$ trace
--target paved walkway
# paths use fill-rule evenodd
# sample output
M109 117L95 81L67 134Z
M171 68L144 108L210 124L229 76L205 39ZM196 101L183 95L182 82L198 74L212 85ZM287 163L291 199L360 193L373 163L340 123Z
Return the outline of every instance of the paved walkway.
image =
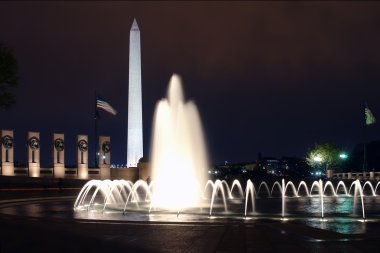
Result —
M316 229L311 229L301 225L285 224L277 222L261 221L252 225L238 224L220 224L214 225L178 224L172 225L166 224L112 223L84 222L65 222L58 220L39 220L11 217L6 217L2 215L0 219L1 252L112 252L379 252L379 241L375 238L345 240L341 235L326 231L320 231Z
M333 232L309 227L299 223L268 220L259 220L248 224L240 223L188 224L175 224L128 222L111 222L85 221L43 218L44 219L0 214L0 252L63 252L67 253L78 252L110 252L114 253L119 252L295 252L380 252L380 242L378 234L372 237L360 235L344 235Z

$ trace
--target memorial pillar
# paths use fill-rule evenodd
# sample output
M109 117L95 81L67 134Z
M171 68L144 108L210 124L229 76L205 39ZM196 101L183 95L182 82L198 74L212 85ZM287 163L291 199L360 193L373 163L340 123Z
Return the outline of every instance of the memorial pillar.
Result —
M370 179L371 181L375 179L375 173L376 172L372 171L370 173Z
M39 132L28 132L28 171L29 176L34 177L39 177L40 175L40 140L39 138L40 136Z
M13 176L14 174L14 156L13 141L14 137L13 134L13 130L2 130L1 133L1 174L4 176Z
M63 178L65 175L65 169L64 150L64 134L53 133L53 155L54 173L54 177L57 178Z
M110 179L111 176L110 171L110 154L111 156L110 150L111 152L110 145L110 137L108 136L99 136L99 149L98 164L100 171L100 175L101 179Z
M334 175L334 170L330 169L327 170L327 175L326 175L328 179L332 179Z
M77 138L77 164L78 178L81 179L87 179L88 177L88 136L86 135L78 135Z

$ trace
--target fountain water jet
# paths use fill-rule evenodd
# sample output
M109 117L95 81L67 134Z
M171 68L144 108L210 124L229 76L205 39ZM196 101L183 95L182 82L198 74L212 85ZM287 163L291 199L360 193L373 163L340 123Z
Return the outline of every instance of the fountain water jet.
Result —
M332 199L352 198L352 215L356 216L356 209L361 203L362 221L366 221L365 203L364 198L373 203L369 207L369 214L373 216L377 196L367 196L363 193L366 187L368 192L372 192L373 185L369 181L361 184L359 180L353 181L348 192L344 181L340 181L335 185L330 181L326 181L318 180L313 182L310 189L304 181L298 182L298 187L291 181L286 182L285 179L273 183L271 187L265 182L255 184L248 178L245 191L244 192L239 181L233 180L231 187L225 180L208 180L204 187L204 193L200 197L203 201L199 208L178 208L174 211L167 212L152 206L151 201L154 188L154 180L149 186L144 180L139 180L133 184L131 181L119 180L90 180L81 190L75 202L74 207L76 211L88 213L101 212L103 216L110 212L119 212L128 215L132 214L132 218L137 213L150 213L157 210L160 216L164 213L171 214L176 213L177 219L180 213L186 215L186 217L203 217L208 214L208 218L214 218L210 215L216 215L222 217L232 217L241 215L241 217L248 218L253 215L259 217L262 213L260 204L268 207L265 203L261 201L262 197L258 196L257 189L261 186L273 190L277 187L281 196L267 196L268 200L277 202L282 220L287 220L286 216L291 217L301 214L301 216L308 215L317 216L321 217L321 221L325 221L325 208L332 219L336 213L339 216L346 211L337 209L335 205L331 207ZM300 204L307 210L304 200L313 198L317 200L317 204L313 210L303 211L297 210L298 208L294 206L295 201ZM305 189L306 196L300 196L297 191L302 187ZM238 191L240 196L230 198L233 191ZM318 194L310 195L313 191L318 192ZM290 204L289 208L286 206L288 201ZM289 185L291 190L287 191ZM328 189L328 193L326 196L326 189ZM343 191L339 191L343 186ZM324 200L328 206L325 206ZM203 212L209 208L209 211ZM271 214L276 216L275 212ZM349 194L350 190L353 194ZM236 186L238 190L234 189Z
M195 104L191 101L186 102L184 99L180 77L174 74L171 78L168 90L167 97L158 102L155 112L152 139L152 166L154 185L152 192L152 196L151 205L156 208L170 209L176 211L185 208L199 206L202 194L202 189L206 181L207 175L207 165L206 152L200 118Z

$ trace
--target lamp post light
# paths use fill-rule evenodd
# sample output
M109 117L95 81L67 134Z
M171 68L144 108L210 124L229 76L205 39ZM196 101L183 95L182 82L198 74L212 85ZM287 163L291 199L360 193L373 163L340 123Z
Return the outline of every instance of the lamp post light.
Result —
M319 164L321 166L323 159L321 155L319 154L318 154L314 156L313 159L314 162ZM322 173L321 171L317 171L316 173L315 171L315 175L320 177ZM321 169L320 167L319 169Z
M344 171L348 168L345 168L345 164L347 159L348 159L348 154L344 152L342 152L339 154L339 158L342 160L342 164L341 167L342 165L342 170ZM349 173L348 178L351 178L351 176ZM350 172L351 174L351 171Z

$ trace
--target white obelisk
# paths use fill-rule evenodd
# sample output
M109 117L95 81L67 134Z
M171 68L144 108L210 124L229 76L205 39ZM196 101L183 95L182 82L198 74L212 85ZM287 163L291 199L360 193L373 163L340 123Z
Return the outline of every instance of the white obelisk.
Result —
M130 32L130 41L129 64L129 85L128 108L128 124L127 167L136 167L139 160L143 155L143 146L142 123L142 103L141 80L141 67L140 44L140 31L136 21L136 19L134 19Z

